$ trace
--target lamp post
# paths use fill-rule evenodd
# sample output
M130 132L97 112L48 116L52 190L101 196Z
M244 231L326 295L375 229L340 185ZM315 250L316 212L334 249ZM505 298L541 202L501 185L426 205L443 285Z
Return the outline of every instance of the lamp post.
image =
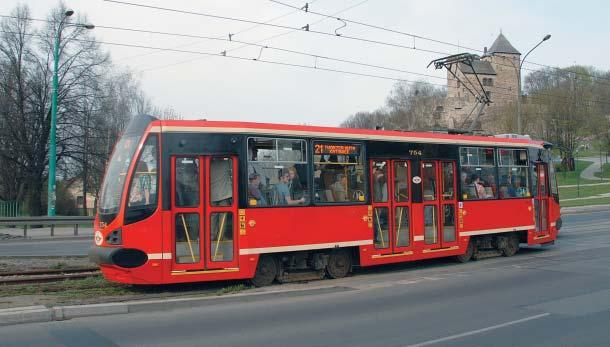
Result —
M521 71L523 63L529 54L544 42L551 38L551 34L547 34L543 39L530 50L519 63L518 78L518 86L517 109L517 130L518 134L522 134L522 125L521 104L522 85L521 82Z
M56 136L57 114L58 84L58 74L60 53L59 50L61 35L61 33L64 27L64 21L75 13L69 9L65 11L57 29L54 40L53 59L52 97L51 106L50 144L49 147L49 167L48 190L48 201L47 216L55 216L56 192ZM71 26L80 27L93 30L94 26L90 24L72 24L67 26Z

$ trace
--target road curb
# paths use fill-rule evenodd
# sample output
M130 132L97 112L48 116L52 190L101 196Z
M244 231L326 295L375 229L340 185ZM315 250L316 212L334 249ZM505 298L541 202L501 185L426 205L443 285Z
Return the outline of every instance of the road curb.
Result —
M258 298L271 296L276 297L296 295L310 295L332 293L355 290L354 288L339 286L318 286L314 288L278 290L272 290L256 292L221 295L211 295L185 298L177 297L153 300L139 300L120 302L83 305L57 306L50 308L41 305L6 309L0 309L0 326L9 325L67 320L74 318L108 315L149 312L222 304L235 299L251 300Z
M41 305L39 306L33 306L21 307L6 309L0 309L0 326L12 325L16 324L44 322L52 321L54 317L51 310Z

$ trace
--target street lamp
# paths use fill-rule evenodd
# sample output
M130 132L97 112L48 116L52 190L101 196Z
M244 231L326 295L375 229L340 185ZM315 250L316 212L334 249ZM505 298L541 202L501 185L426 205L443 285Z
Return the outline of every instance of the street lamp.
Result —
M544 42L550 39L552 35L548 34L527 53L519 63L518 78L518 86L517 109L517 133L520 134L522 133L522 126L521 103L521 93L522 95L521 87L522 89L521 80L521 72L522 66L525 60L529 54Z
M66 24L64 27L64 21L73 15L74 11L68 8L64 13L55 35L53 56L54 62L53 70L52 91L51 118L50 133L49 160L48 196L48 207L47 212L48 216L55 216L56 190L56 134L57 112L58 84L59 54L59 48L62 30L66 26L83 27L81 28L92 29L95 27L90 24Z

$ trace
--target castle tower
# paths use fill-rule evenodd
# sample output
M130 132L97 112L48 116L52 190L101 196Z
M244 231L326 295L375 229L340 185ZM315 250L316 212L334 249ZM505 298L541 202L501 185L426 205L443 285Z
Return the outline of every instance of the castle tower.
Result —
M485 48L481 59L473 63L473 68L463 64L458 64L453 71L462 82L455 78L451 73L447 72L447 83L448 87L447 96L444 107L445 113L444 125L450 128L466 128L474 117L473 109L477 104L477 99L467 90L470 89L476 93L484 91L491 100L491 105L486 107L480 120L485 130L494 129L494 119L500 110L516 102L518 94L519 65L521 53L516 49L501 32L489 49ZM477 75L483 86L483 91L477 80Z

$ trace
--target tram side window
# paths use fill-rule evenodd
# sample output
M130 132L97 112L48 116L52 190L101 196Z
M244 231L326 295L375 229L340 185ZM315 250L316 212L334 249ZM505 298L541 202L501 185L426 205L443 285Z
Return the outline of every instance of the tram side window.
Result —
M158 177L158 139L156 134L152 134L147 139L143 146L135 167L133 170L129 192L125 217L125 224L133 223L144 219L153 214L156 209L157 205Z
M500 184L499 193L500 198L504 199L511 198L530 197L528 168L528 157L527 150L523 149L498 149L499 169Z
M248 205L252 207L303 205L309 202L307 178L307 162L306 141L298 139L284 139L255 137L248 139Z
M497 190L494 148L460 147L460 165L461 163L460 182L462 197L465 200L469 200L492 199L497 198L498 194Z
M183 157L180 158L176 158L175 165L175 206L180 207L195 207L199 206L199 202L200 194L199 189L200 185L199 176L199 158Z
M157 168L158 164L157 135L151 135L146 141L144 145L132 176L128 204L129 208L149 206L155 206L157 199Z
M319 142L314 142L314 177L315 201L323 203L338 203L361 202L365 201L364 187L365 183L365 178L362 151L362 146L358 144Z

